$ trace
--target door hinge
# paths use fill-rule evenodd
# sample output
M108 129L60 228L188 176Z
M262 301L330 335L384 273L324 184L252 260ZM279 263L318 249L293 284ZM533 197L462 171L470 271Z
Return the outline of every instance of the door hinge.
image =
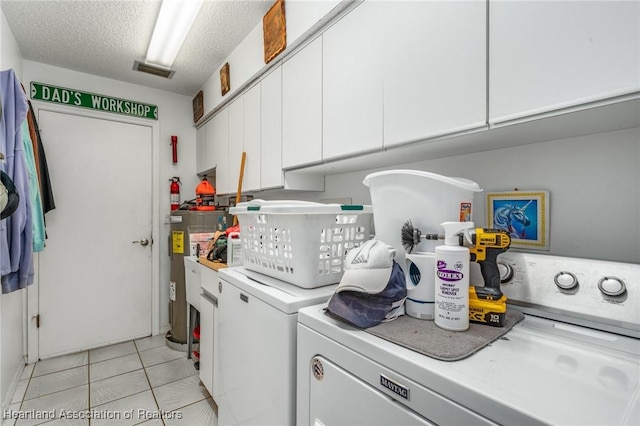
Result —
M36 327L39 328L40 326L40 316L38 313L37 315L32 318L35 319L36 323Z

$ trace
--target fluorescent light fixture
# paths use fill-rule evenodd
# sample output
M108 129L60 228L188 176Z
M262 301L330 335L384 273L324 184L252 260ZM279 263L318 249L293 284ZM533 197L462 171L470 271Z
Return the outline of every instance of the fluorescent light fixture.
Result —
M154 30L148 50L145 62L151 64L168 68L171 67L203 3L203 0L163 0L161 8Z

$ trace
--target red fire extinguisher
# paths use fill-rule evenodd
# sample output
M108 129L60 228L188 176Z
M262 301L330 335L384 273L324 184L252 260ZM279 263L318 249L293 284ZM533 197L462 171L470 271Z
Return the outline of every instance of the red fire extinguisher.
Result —
M173 135L172 137L171 135L172 154L172 159L174 164L176 164L178 162L177 153L177 144L178 140L177 136Z
M170 200L171 210L177 210L180 206L180 177L172 177L169 181L171 182L170 187Z

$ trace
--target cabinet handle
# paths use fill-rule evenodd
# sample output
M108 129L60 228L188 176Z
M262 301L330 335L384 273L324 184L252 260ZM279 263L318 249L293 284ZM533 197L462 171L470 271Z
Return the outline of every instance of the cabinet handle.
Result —
M203 298L211 303L216 307L218 307L218 298L207 291L203 289L201 289L201 295Z

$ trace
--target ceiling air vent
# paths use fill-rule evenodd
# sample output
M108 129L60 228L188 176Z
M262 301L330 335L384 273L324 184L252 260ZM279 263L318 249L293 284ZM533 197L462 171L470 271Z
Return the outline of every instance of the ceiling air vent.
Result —
M133 70L135 70L146 73L170 79L172 78L175 72L174 70L167 69L147 64L143 63L139 61L135 60L134 63Z

